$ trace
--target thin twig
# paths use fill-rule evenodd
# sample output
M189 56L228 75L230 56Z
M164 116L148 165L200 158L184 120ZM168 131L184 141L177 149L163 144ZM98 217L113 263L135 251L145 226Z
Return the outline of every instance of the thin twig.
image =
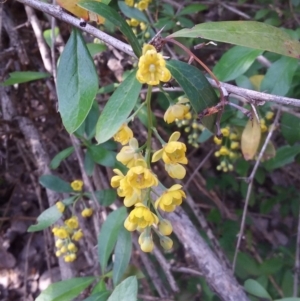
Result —
M281 111L280 108L277 112L276 116L262 147L255 164L251 173L247 180L248 186L243 212L241 224L238 236L233 262L232 267L233 265L233 272L235 269L236 261L244 231L246 219L247 211L251 193L252 191L253 182L255 175L260 163L262 157L271 138L273 134L277 124L280 116Z
M218 3L226 9L240 16L245 19L250 20L251 18L250 16L243 12L225 3L221 1Z
M205 157L199 164L190 176L189 178L184 185L184 189L187 190L189 185L190 185L190 184L194 177L211 156L215 149L213 148L212 148Z

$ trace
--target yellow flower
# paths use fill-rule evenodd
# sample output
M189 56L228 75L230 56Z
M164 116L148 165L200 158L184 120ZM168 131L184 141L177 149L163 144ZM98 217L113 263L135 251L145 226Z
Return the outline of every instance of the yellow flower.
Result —
M65 238L69 237L69 235L67 231L64 227L59 227L61 228L55 228L57 229L55 232L53 227L53 230L52 230L55 236L61 239L67 239Z
M62 239L58 239L57 241L56 239L55 245L57 248L61 248L64 244L64 241Z
M230 149L234 150L239 148L239 142L235 141L233 141L232 143L231 141L230 148Z
M173 105L170 106L167 110L164 115L164 120L169 124L173 122L177 119L179 120L186 119L191 119L191 113L189 112L190 108L187 106L179 102L177 104Z
M222 146L219 151L219 154L222 156L226 156L230 154L230 152L227 147L223 146Z
M271 120L274 116L274 112L270 111L268 111L265 116L265 117L267 120Z
M148 1L144 0L143 0L139 2L137 6L137 8L141 11L145 10L147 9L149 4Z
M229 135L229 139L233 140L237 140L238 139L238 135L236 133L232 133Z
M143 234L146 232L144 232L140 235L139 239L139 243L142 251L145 252L152 252L154 248L154 244L151 235L147 235Z
M60 201L56 203L56 206L58 210L62 213L63 213L65 209L65 205Z
M139 151L138 150L139 147L138 142L135 138L131 138L129 141L129 145L128 146L124 146L117 155L116 158L117 160L129 168L130 168L136 165L138 159L143 159L143 157Z
M77 229L79 227L79 223L77 217L75 216L73 216L69 219L65 220L65 225L71 229Z
M230 130L227 126L226 128L222 128L221 131L221 132L224 137L228 137L230 133Z
M172 212L177 208L175 207L181 205L182 201L182 198L185 198L186 196L183 190L181 190L182 186L178 184L175 184L162 194L162 196L157 199L155 203L155 207L157 210L158 206L159 206L161 210L168 212Z
M74 181L70 183L72 184L70 184L73 190L76 191L82 191L83 183L83 181L79 180L74 180Z
M147 25L143 22L142 22L138 25L140 25L140 29L143 31L145 31L147 29Z
M70 254L69 254L65 256L64 257L64 261L67 262L73 262L76 258L76 254L72 253Z
M73 243L69 243L67 246L68 251L73 252L77 252L77 248L75 244Z
M165 164L165 168L169 175L173 178L181 179L185 176L186 172L184 167L179 164L187 164L188 161L185 155L186 151L186 146L184 143L176 141L180 138L180 132L174 132L169 139L168 143L164 145L162 149L159 150L154 153L152 158L152 162L155 162L162 158Z
M133 187L130 184L127 180L127 177L126 177L120 182L120 186L117 191L117 192L120 197L124 197L124 204L126 207L130 207L139 202L141 202L141 194L142 194L141 190Z
M111 179L111 186L114 188L116 188L120 186L120 181L125 177L123 173L118 169L113 169L113 170L116 174L116 176L113 176Z
M93 209L91 208L85 208L81 213L82 217L86 218L92 216L93 214Z
M136 204L134 209L130 212L129 216L126 219L124 223L124 227L129 231L134 231L138 227L142 229L143 229L154 224L156 224L157 225L159 221L157 216L153 213L151 212L149 208L144 205L140 203L139 203L137 204Z
M164 82L168 82L171 78L171 74L169 70L165 67L166 63L162 55L157 52L154 46L149 44L145 44L143 48L143 55L140 57L138 67L137 76L136 74L137 80L141 83L146 83L149 85L158 85L160 81Z
M131 168L129 170L126 176L126 180L128 184L134 188L139 189L143 189L158 185L158 181L157 176L153 174L151 170L146 167L146 163L142 160L138 160L138 165Z
M261 132L264 133L268 130L267 125L266 127L265 123L261 123L260 125L261 129Z
M128 22L130 22L130 26L135 27L137 27L139 24L141 22L133 18L130 18L132 19Z
M79 241L83 236L82 230L81 229L77 230L74 234L73 233L72 240L77 241Z
M126 145L129 141L132 137L133 139L133 133L131 129L126 125L128 124L123 124L116 134L113 136L114 140L122 144L122 145Z
M162 247L166 250L170 250L172 248L173 244L172 238L171 240L169 237L165 237L165 236L161 238L160 239L160 243Z
M160 233L164 235L169 235L171 234L173 230L172 225L170 221L166 219L161 219L163 220L160 220L158 227Z
M213 138L215 144L218 145L220 145L222 143L222 139L220 139L216 136L214 136L214 140Z
M125 0L125 4L128 6L133 7L134 5L134 0Z

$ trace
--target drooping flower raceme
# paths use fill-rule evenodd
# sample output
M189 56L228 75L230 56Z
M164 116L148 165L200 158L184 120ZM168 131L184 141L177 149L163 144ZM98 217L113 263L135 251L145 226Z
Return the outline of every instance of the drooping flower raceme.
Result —
M143 48L143 55L140 57L138 67L137 76L136 74L137 80L141 83L146 83L149 85L158 85L160 81L164 82L168 82L171 78L171 73L166 67L166 63L163 56L156 51L155 47L149 44L145 44Z
M184 167L180 164L187 164L188 161L185 155L186 151L186 146L184 143L177 141L180 137L180 132L174 132L169 139L168 143L163 146L163 148L154 153L152 158L152 162L155 162L162 158L165 164L165 168L169 175L173 178L181 179L185 177L186 171Z

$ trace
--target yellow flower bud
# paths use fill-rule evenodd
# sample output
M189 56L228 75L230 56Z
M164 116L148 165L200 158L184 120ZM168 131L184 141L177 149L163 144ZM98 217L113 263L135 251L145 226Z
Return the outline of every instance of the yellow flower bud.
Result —
M76 254L72 253L70 254L69 255L69 259L70 261L68 262L72 262L75 261L77 257Z
M81 229L80 229L74 233L72 237L72 240L77 241L79 241L83 236L83 234Z
M75 216L73 216L69 219L68 219L64 222L66 226L67 225L70 229L77 229L79 226L78 218Z
M168 237L165 236L161 238L160 241L161 246L166 250L170 250L173 246L173 242L172 239L171 239Z
M55 246L58 248L61 248L62 247L64 243L63 240L59 239L55 242Z
M63 213L65 209L65 205L60 201L56 203L56 206L58 210L62 213Z
M93 209L91 208L85 208L81 213L82 217L86 218L92 216L93 214Z
M70 243L67 245L67 249L71 252L77 252L77 248L75 244L74 243Z
M219 151L219 152L221 156L225 156L229 155L230 152L229 151L227 147L223 146L222 146Z
M213 140L216 145L221 145L222 141L222 139L220 139L216 136L215 135Z
M140 246L142 251L145 252L152 252L152 251L154 248L154 244L152 239L151 236L145 236L142 240Z
M232 141L230 145L230 147L233 151L234 150L239 148L239 142L233 141Z
M230 139L232 140L236 140L238 137L238 135L234 133L231 133L229 136Z
M62 248L60 250L61 254L63 254L67 252L67 247L66 246L62 246Z
M265 117L267 120L271 120L274 116L274 112L270 111L268 111L265 116Z
M159 223L158 228L160 233L164 235L169 235L171 234L173 230L172 225L170 221L166 219L162 219Z
M62 254L59 250L55 252L55 256L58 257L60 257Z
M227 128L223 128L222 127L221 132L224 137L228 137L230 133L230 131L229 127L225 127Z

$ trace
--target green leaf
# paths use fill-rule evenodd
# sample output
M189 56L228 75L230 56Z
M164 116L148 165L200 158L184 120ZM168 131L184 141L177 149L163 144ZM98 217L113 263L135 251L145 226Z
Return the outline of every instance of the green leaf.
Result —
M102 269L102 274L104 274L106 269L107 263L110 256L117 240L120 229L123 224L127 214L127 211L125 207L122 207L109 214L106 220L103 224L100 232L98 238L98 250L99 262Z
M39 183L44 187L51 190L58 192L67 193L74 192L74 191L68 182L65 181L56 176L52 175L44 175L39 178Z
M253 295L254 296L261 298L265 298L269 300L272 300L271 296L268 293L258 282L252 279L249 279L245 281L244 286L245 289L248 293Z
M279 258L273 257L275 258L266 259L260 266L261 273L267 275L271 275L281 270L284 264L282 258L277 257Z
M178 16L180 16L188 14L194 14L207 9L208 7L207 5L201 4L193 4L189 5L185 7L181 10L180 11L178 14Z
M89 43L87 44L86 45L88 50L91 56L92 57L93 57L97 54L107 50L107 46L105 44L97 43Z
M287 33L280 29L264 23L253 21L221 21L219 22L208 22L199 24L190 29L183 29L171 34L169 37L174 38L178 37L201 38L243 46L251 48L265 50L300 59L300 43L296 40L291 39Z
M126 120L133 109L135 105L139 95L142 85L137 81L136 76L136 71L130 73L112 95L105 106L101 114L96 127L96 139L99 143L103 143L109 139L118 131L121 126Z
M43 36L48 46L51 47L52 45L52 29L48 29L43 32ZM54 29L54 38L56 39L58 37L59 33L59 29L60 28L56 27Z
M10 77L2 83L0 84L3 86L7 86L16 84L29 82L32 81L50 77L50 75L51 74L42 72L24 71L18 71L9 73L9 74Z
M120 29L120 30L126 37L131 46L132 46L133 50L137 57L140 57L142 53L142 50L140 45L130 26L127 23L122 16L117 13L114 9L102 3L89 0L83 0L78 3L78 5L103 17Z
M97 199L100 204L100 205L105 206L110 206L117 198L116 190L114 189L102 189L104 190L96 191L95 194Z
M130 260L132 248L132 244L131 233L128 231L123 227L121 227L116 245L115 250L115 257L113 269L113 282L115 287L121 280L128 266Z
M296 59L287 57L282 57L270 66L272 67L268 68L268 69L266 74L261 84L260 90L268 93L280 96L285 96L288 92L291 87L293 77L298 67L298 62Z
M117 301L124 300L124 296L126 296L126 301L136 301L137 299L137 288L138 290L137 280L135 276L132 276L127 278L123 281L116 287L107 301Z
M92 176L92 175L94 171L95 166L95 162L88 151L85 153L84 162L84 168L88 176Z
M99 110L99 106L96 100L94 102L90 111L85 121L85 127L86 139L89 140L93 138L95 134L97 121L99 117L100 113Z
M263 51L239 46L235 46L223 54L221 58L215 66L213 71L217 78L221 81L228 81L233 80L243 74L247 71L258 56L263 53Z
M53 224L58 220L61 218L62 214L57 208L56 205L54 205L44 211L38 216L37 221L38 222L36 225L32 225L28 228L28 232L34 232L43 230L47 228Z
M300 153L300 145L297 145L291 146L286 145L282 147L278 149L277 149L275 157L263 163L264 167L269 171L282 167L293 162L295 158L296 155Z
M90 145L92 146L88 146L88 152L92 159L97 163L104 166L109 167L113 167L115 164L116 160L116 156L115 152L107 150L100 145Z
M281 118L281 122L280 124L281 128L281 132L284 137L290 145L292 145L296 142L300 140L300 130L294 130L296 129L300 129L300 119L297 117L291 114L287 113L283 113Z
M77 296L93 282L95 278L93 277L82 277L80 278L74 278L66 280L51 284L48 288L41 293L35 300L36 301L71 301Z
M74 147L72 146L71 146L58 153L51 161L49 166L51 169L55 169L59 166L62 161L71 155L74 151Z
M93 102L98 90L98 78L94 63L90 55L80 31L73 29L70 37L65 47L60 59L57 72L57 89L59 109L63 123L69 133L76 131L84 121L88 114L92 106Z
M83 300L84 301L106 301L108 298L111 292L109 291L103 291L92 295L89 297Z
M140 21L146 23L147 25L148 21L145 15L140 10L133 7L129 7L124 1L118 1L118 5L121 11L125 16L129 18L133 18Z
M171 60L167 62L167 67L170 71L172 75L179 84L183 89L193 108L196 113L202 112L205 109L216 105L219 101L218 97L210 84L206 78L199 69L186 63L179 61L175 60ZM201 121L205 127L212 132L214 132L214 128L216 115L217 114L203 118Z

